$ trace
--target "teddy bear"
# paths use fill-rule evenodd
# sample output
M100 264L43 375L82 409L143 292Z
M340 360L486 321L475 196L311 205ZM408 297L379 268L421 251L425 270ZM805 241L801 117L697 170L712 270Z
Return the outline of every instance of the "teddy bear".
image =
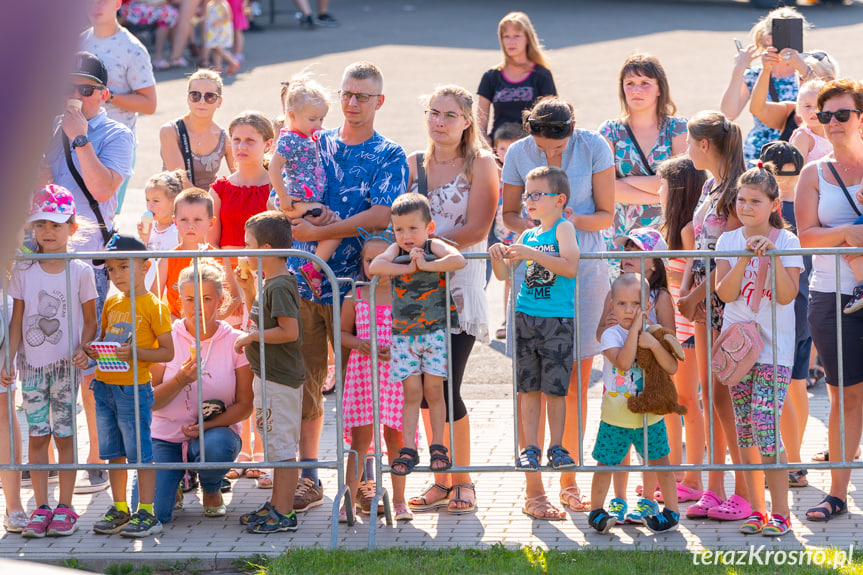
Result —
M46 340L52 344L57 344L62 337L61 322L56 318L62 303L60 299L53 296L41 289L38 296L37 314L29 316L25 319L23 330L26 341L32 347L41 346Z
M628 398L627 403L628 409L634 413L650 413L660 415L672 413L683 415L688 411L686 407L678 403L678 394L669 374L661 368L650 350L642 347L638 347L636 357L637 364L643 370L643 390L638 396ZM673 331L658 324L647 326L646 331L655 337L669 353L684 361L684 352Z

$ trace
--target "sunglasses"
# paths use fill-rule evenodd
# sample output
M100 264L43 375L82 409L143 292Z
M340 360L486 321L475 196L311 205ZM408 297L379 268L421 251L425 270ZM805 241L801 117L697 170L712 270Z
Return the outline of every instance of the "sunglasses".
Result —
M350 102L354 97L358 103L366 103L373 97L377 97L383 94L370 94L345 91L340 90L339 93L340 97L343 102Z
M82 97L89 97L93 95L94 91L102 91L106 88L102 86L91 85L87 84L70 84L67 89L67 94L70 94L76 92Z
M522 194L522 201L531 201L535 202L540 200L544 196L556 196L561 195L557 193L545 192L541 192L536 191L528 193L527 192Z
M215 104L220 97L220 94L212 92L207 92L202 94L200 91L189 91L188 94L189 100L194 103L196 103L200 101L202 97L207 104Z
M532 135L538 135L552 139L560 139L569 135L572 131L572 121L555 121L537 120L528 118L528 124Z
M841 109L833 112L827 111L817 112L816 114L818 121L822 124L829 124L832 117L835 117L838 122L843 123L848 121L852 112L859 114L863 113L863 111L856 109Z

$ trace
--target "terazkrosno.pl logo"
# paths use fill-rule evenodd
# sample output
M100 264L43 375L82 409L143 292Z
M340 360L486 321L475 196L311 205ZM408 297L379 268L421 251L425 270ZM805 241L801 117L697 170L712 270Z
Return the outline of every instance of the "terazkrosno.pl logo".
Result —
M852 562L854 550L854 545L850 545L847 551L843 549L808 548L794 549L784 549L768 548L764 545L752 545L744 549L710 550L697 551L693 553L693 565L732 565L736 566L751 565L780 566L805 566L812 565L822 567L837 569L844 567Z

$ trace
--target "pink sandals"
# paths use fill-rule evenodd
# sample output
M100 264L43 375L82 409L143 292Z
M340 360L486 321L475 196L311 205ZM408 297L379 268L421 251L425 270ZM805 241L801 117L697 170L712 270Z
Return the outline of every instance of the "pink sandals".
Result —
M678 500L678 503L690 502L691 501L698 501L704 493L704 491L697 490L678 482L676 484ZM664 503L661 492L658 488L654 495L657 502Z
M740 520L748 518L752 513L751 504L737 494L733 494L729 499L719 505L708 510L707 515L709 518L722 521Z
M709 490L705 490L697 502L686 509L686 517L691 519L706 518L710 510L722 504L722 502L715 493Z

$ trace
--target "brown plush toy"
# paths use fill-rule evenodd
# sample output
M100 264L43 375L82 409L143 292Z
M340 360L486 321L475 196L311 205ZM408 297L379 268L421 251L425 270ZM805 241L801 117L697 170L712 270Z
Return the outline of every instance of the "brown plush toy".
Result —
M629 410L634 413L650 413L660 415L672 413L683 415L688 411L686 407L678 403L678 394L675 386L668 373L662 369L650 349L638 347L636 359L643 372L643 390L638 396L628 398L627 403ZM647 332L654 336L668 352L682 360L684 359L684 352L673 331L658 324L647 326Z

